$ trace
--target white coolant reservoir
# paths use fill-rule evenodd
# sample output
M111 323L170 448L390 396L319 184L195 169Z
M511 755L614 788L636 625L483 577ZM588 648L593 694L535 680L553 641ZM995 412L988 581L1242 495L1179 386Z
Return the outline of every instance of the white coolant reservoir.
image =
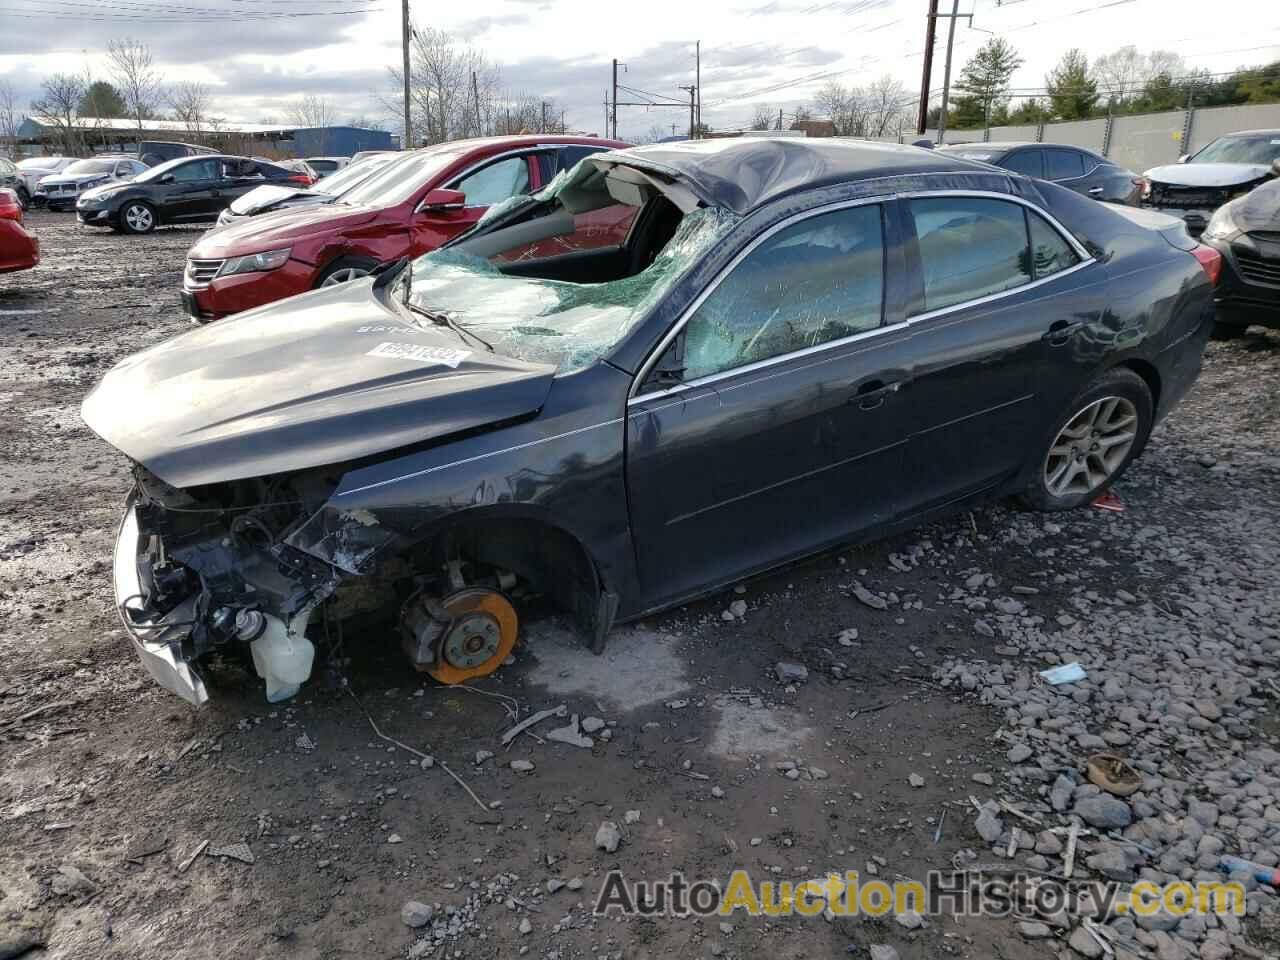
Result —
M310 677L315 652L314 646L304 637L308 616L304 616L293 622L291 630L277 617L265 615L266 627L263 633L250 644L255 670L265 680L267 701L275 703L288 699L297 694L301 685Z

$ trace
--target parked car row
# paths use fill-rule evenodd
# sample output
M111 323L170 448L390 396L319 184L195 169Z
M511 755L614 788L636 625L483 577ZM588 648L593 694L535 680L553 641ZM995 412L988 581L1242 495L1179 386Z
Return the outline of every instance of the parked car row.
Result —
M116 604L141 660L159 684L197 705L208 698L203 672L216 653L246 647L272 702L295 695L311 674L318 640L350 587L366 606L380 597L413 665L446 684L494 671L515 645L525 596L539 595L562 608L597 653L614 624L691 600L764 569L847 541L911 527L982 498L1016 492L1031 507L1055 511L1089 503L1121 476L1198 374L1224 257L1192 239L1179 220L1131 205L1098 203L1064 187L942 151L840 140L712 140L634 148L589 138L511 137L440 145L386 159L309 204L242 213L196 242L183 279L188 308L210 322L117 364L83 403L85 423L133 462L136 486L121 523L114 561Z

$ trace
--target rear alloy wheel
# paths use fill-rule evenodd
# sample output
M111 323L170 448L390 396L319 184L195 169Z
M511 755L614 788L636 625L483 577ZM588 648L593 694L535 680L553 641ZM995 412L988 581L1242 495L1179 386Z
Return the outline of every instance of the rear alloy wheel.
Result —
M376 261L360 258L340 258L328 267L321 275L317 287L327 287L368 276L373 272L377 265Z
M1150 391L1141 377L1129 370L1110 371L1076 399L1047 442L1035 478L1021 496L1030 507L1048 511L1071 509L1094 500L1120 476L1145 445L1152 425L1153 405Z
M135 234L143 234L151 232L157 226L154 211L147 203L139 201L131 201L122 208L119 215L119 222L121 227L125 232Z

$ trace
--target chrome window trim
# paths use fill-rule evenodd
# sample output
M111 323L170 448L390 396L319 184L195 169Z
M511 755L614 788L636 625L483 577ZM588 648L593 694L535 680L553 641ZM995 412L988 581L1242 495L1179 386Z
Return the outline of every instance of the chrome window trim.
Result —
M726 265L682 313L642 365L629 390L627 405L675 395L683 391L822 351L836 348L849 343L909 328L920 323L1026 291L1057 280L1091 265L1095 260L1076 239L1050 212L1015 195L981 190L923 190L836 202L793 215L776 224L758 236ZM1079 263L1049 276L981 297L917 314L897 323L882 326L843 338L725 370L661 390L638 395L638 391L656 363L701 305L733 269L761 243L780 230L802 220L835 210L898 199L932 198L959 197L1002 200L1019 204L1042 217L1064 239L1080 258Z

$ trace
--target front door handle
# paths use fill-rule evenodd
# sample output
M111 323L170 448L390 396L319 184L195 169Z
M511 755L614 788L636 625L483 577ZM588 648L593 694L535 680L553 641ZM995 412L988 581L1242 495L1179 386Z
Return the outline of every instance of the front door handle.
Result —
M1104 192L1104 188L1101 186L1096 186L1088 189L1088 194L1095 196L1100 195Z
M903 381L899 380L886 381L878 378L866 381L858 386L850 400L857 403L860 409L867 410L872 410L882 406L886 398L898 391L902 385Z
M1042 340L1046 341L1052 346L1061 346L1067 344L1071 339L1073 334L1087 325L1088 321L1083 320L1071 322L1060 320L1053 323L1042 337Z

